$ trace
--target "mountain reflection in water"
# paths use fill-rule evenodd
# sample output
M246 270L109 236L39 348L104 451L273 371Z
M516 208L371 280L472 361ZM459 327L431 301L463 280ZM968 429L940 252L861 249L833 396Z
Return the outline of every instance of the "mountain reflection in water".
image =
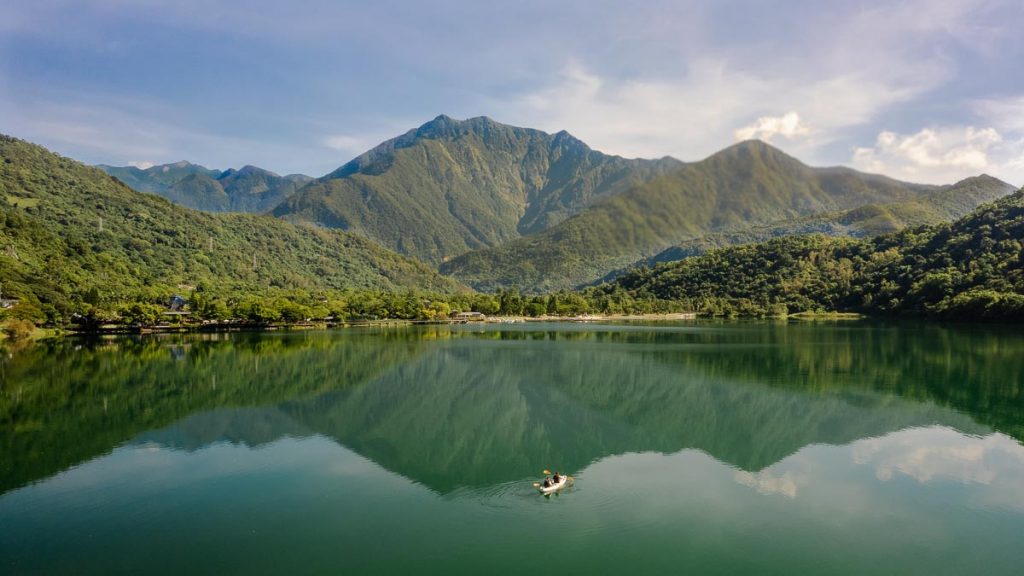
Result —
M1022 393L1024 336L994 327L949 328L932 325L713 323L656 326L550 325L398 328L54 342L2 355L0 374L0 569L11 574L354 573L363 574L604 573L642 569L655 574L1019 574L1024 558L1024 463ZM541 498L531 486L546 466L576 475L577 483L556 497Z
M773 466L812 444L844 445L906 429L939 425L972 435L999 433L1018 442L1022 437L1023 337L994 328L961 330L924 325L894 326L859 324L847 325L738 324L647 327L540 325L489 328L435 327L261 335L246 334L114 340L89 344L61 342L12 355L3 361L2 443L6 457L0 464L0 489L11 490L108 452L124 442L151 443L189 451L223 441L258 447L282 437L323 436L441 494L463 487L483 487L536 475L539 467L555 465L576 471L607 456L635 452L671 453L693 448L740 470L743 481L765 489Z

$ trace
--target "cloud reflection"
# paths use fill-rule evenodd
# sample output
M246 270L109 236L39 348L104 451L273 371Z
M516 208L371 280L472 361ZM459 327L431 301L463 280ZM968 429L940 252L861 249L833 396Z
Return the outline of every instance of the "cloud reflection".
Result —
M978 436L964 434L945 425L903 429L883 436L862 439L845 446L810 446L762 470L755 472L736 470L732 477L737 484L751 488L764 495L775 495L795 499L798 494L817 495L844 493L849 497L858 492L854 487L861 483L858 472L867 468L880 484L896 486L901 477L915 480L920 485L937 486L941 482L963 484L965 497L975 505L999 509L1024 510L1024 446L1013 438L1000 433Z
M734 476L735 482L753 488L762 494L771 495L781 495L790 498L796 498L799 481L798 477L789 471L779 474L775 474L768 470L755 473L744 471L737 471Z
M852 456L855 464L872 466L879 481L889 481L899 474L911 477L921 483L945 480L989 485L1001 477L1009 475L1024 480L1024 447L1008 436L997 433L982 437L968 436L946 427L912 428L878 438L866 439L853 443Z

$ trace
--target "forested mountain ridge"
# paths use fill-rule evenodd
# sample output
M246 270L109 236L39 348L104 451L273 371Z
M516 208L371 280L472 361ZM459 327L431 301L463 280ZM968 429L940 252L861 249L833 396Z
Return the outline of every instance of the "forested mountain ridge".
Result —
M592 290L593 294L611 294L621 290L637 299L651 298L681 302L706 314L760 314L819 310L924 315L973 320L983 319L1009 321L1024 320L1024 189L978 209L953 223L919 227L864 240L834 238L818 235L784 237L761 243L718 249L705 255L635 271Z
M842 212L818 214L729 232L714 233L678 244L646 260L647 265L678 260L688 257L702 254L714 249L734 245L766 241L774 237L816 233L834 236L868 237L897 231L910 227L950 222L966 215L982 204L996 200L1015 191L1013 186L986 174L969 178L911 199L889 204L869 204Z
M457 120L443 115L377 146L321 178L303 185L302 178L280 177L253 167L219 173L186 163L141 169L116 169L119 176L142 181L176 203L208 210L271 210L272 215L288 221L350 231L439 268L440 272L486 292L516 287L530 293L571 289L613 277L639 263L669 261L724 246L810 232L861 237L956 219L982 203L1012 192L1011 186L991 177L976 177L951 186L918 185L841 167L813 168L761 141L745 141L689 165L668 157L658 160L626 159L599 153L564 131L553 134L501 124L485 117Z
M0 279L5 297L14 296L40 308L51 319L63 319L83 309L82 303L148 301L199 285L220 293L249 294L271 289L316 290L358 288L397 291L411 289L454 291L460 286L421 263L397 255L358 235L291 224L268 216L237 214L210 214L182 208L156 196L136 192L105 173L23 141L0 134Z
M653 256L674 245L712 233L736 231L783 220L851 210L867 205L926 200L928 195L942 191L941 187L904 183L882 176L862 173L846 168L813 168L760 141L747 141L735 145L710 157L598 201L578 215L542 232L495 247L465 254L442 265L440 270L482 291L514 286L533 291L568 289L599 279L612 271ZM991 186L1002 191L1006 184L994 181Z
M183 161L172 164L160 165L142 169L133 166L119 167L104 165L96 166L138 191L153 193L164 197L181 206L211 212L249 212L260 213L268 211L313 179L308 176L297 174L282 176L254 166L248 165L238 170L232 169L217 171Z
M272 211L278 217L358 232L390 248L435 265L470 250L492 246L544 230L583 210L598 198L608 197L684 165L675 159L635 160L601 154L564 131L553 135L537 130L509 126L481 117L461 121L442 116L378 146L309 185Z

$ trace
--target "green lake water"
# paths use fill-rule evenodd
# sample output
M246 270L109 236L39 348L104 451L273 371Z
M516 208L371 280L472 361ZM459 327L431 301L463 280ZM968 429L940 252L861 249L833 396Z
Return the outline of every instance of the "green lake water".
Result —
M0 363L0 574L608 574L640 571L650 574L1021 574L1024 568L1024 337L1016 328L861 323L696 323L655 325L543 324L400 328L61 341L3 353ZM541 497L531 485L545 467L574 475L575 484L557 496Z

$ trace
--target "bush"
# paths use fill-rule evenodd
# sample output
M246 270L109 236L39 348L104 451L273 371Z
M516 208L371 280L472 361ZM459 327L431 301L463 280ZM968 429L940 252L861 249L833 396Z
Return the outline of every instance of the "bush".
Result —
M30 338L34 332L35 326L32 322L20 319L12 319L7 322L3 329L4 334L13 341L22 340Z

